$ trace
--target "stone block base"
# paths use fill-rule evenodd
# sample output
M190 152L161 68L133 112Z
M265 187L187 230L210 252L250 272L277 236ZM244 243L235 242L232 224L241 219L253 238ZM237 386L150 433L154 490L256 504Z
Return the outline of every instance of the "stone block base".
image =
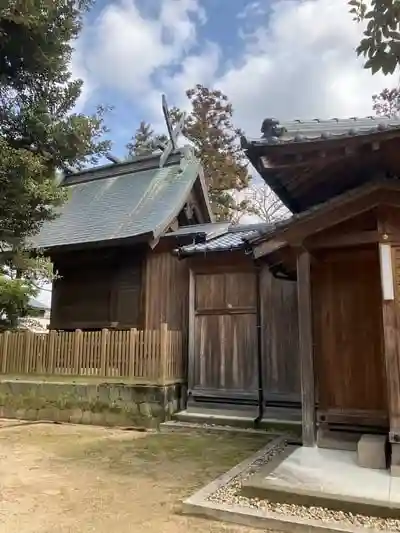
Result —
M390 471L392 476L395 477L400 477L400 443L392 443L391 446L391 462Z
M357 445L360 438L359 434L350 432L329 430L325 428L319 428L317 435L317 446L321 448L327 449L331 449L349 451L357 451Z
M387 439L385 435L380 435L364 434L360 439L357 446L358 464L362 467L374 469L386 469L387 467L386 455Z
M112 426L158 427L159 423L170 419L173 414L182 409L182 402L184 398L184 385L177 383L166 385L141 385L107 382L96 382L89 379L85 382L63 381L64 382L46 381L3 380L0 383L0 418L12 418L30 420L42 420L80 424L88 424Z

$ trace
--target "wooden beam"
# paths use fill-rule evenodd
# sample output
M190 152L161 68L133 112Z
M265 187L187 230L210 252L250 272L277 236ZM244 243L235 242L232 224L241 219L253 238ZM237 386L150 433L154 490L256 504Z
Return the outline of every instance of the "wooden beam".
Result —
M328 237L320 234L305 240L304 243L307 249L314 249L329 248L353 246L379 242L381 237L378 231L360 231L347 234Z
M303 445L309 447L314 446L316 442L315 429L315 388L314 369L313 352L312 329L311 289L310 270L310 256L307 251L303 250L299 253L297 260L297 280L298 302L299 345L301 373L302 424L302 437Z
M189 314L188 321L188 393L194 388L195 382L195 274L191 268L189 271L189 295L188 310Z
M274 252L285 246L287 243L284 241L269 240L261 243L258 245L254 247L253 252L254 258L256 259Z
M400 442L400 353L398 341L398 316L399 294L394 295L395 299L391 298L392 294L385 296L383 288L382 291L382 314L384 349L384 360L385 364L388 394L388 406L390 427L389 440L395 443ZM394 287L396 287L396 268L392 268L398 261L397 256L399 250L395 248L391 248L392 259L391 272L387 272L388 266L382 265L382 257L380 262L381 274L386 276L391 275L393 280ZM386 247L390 246L385 244Z

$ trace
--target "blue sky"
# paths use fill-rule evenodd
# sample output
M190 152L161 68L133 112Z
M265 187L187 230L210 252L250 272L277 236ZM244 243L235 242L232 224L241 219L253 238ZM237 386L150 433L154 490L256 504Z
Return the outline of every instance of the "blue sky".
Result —
M153 122L158 130L163 127L160 94L166 92L170 104L187 105L184 90L198 83L221 88L234 103L236 125L244 129L247 136L258 136L261 122L266 115L281 118L305 118L371 114L371 95L391 83L364 70L354 51L362 29L351 20L345 0L282 0L275 2L268 0L99 0L88 17L73 60L73 73L84 79L85 89L79 107L88 113L98 104L110 104L115 108L107 116L116 155L121 155L130 136L142 119Z
M106 117L115 156L124 156L126 145L141 120L151 122L157 131L164 131L160 94L166 93L169 103L184 108L189 104L184 91L198 83L224 91L234 105L234 123L250 137L258 137L262 120L268 116L280 119L322 118L371 115L371 95L395 84L395 80L378 75L373 76L363 68L362 61L356 57L355 50L363 29L351 19L346 0L97 0L96 5L87 16L82 34L77 42L71 66L73 75L84 80L84 90L76 109L90 114L99 103L115 107ZM42 294L41 299L49 300L49 294Z

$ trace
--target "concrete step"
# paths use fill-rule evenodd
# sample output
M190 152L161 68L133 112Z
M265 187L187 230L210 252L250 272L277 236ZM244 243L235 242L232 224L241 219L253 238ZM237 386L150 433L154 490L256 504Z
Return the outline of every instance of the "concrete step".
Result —
M257 415L249 416L249 411L235 410L210 410L192 411L192 408L187 410L174 414L174 420L181 422L188 423L224 426L247 428L255 428L255 419ZM301 435L301 421L293 420L288 420L281 418L273 418L267 417L262 419L257 429L261 429L276 433L290 433L294 435Z
M163 433L182 433L187 434L194 431L210 433L228 433L244 434L266 436L276 435L264 429L245 428L211 424L201 423L182 422L173 420L166 422L160 424L160 431Z

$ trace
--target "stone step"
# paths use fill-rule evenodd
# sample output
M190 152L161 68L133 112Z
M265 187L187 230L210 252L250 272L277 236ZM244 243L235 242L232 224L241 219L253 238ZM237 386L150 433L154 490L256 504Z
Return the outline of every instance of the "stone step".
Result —
M196 431L211 433L224 433L228 432L240 434L245 434L265 436L276 435L263 429L245 428L220 425L214 425L203 423L197 423L174 421L169 421L160 424L160 431L163 433L189 433Z
M255 420L256 416L249 416L248 412L228 410L203 410L194 412L189 409L175 414L173 418L179 422L212 425L261 429L276 433L289 433L295 435L301 435L301 421L286 420L281 418L263 418L257 428L255 428Z

